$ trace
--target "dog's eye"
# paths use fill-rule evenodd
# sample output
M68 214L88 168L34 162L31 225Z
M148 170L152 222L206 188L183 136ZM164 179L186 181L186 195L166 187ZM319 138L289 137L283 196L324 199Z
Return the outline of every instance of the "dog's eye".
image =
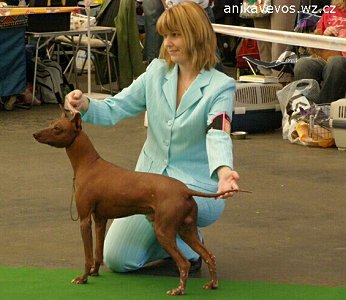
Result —
M54 126L54 131L59 134L59 133L63 132L63 129L62 128L58 126Z

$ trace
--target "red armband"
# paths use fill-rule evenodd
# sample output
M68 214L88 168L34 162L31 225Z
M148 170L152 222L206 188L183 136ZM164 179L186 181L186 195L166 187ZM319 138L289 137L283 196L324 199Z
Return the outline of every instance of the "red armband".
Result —
M226 133L230 134L231 130L231 120L227 113L225 112L222 113L218 115L213 118L211 124L207 127L206 132L207 132L211 129L221 130L226 132Z

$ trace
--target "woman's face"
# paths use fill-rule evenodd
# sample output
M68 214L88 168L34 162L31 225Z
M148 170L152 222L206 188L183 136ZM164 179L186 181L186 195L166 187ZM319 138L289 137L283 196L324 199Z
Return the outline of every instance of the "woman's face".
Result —
M162 37L164 37L164 41L163 41L165 49L166 49L168 54L169 54L171 59L174 63L182 65L187 63L189 61L188 58L185 48L186 47L185 42L182 35L180 33L176 32L169 32Z

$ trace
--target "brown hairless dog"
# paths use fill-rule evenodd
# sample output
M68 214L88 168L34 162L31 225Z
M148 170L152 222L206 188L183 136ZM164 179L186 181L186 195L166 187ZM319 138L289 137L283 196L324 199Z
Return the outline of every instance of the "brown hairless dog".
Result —
M62 117L56 120L47 128L35 133L34 137L38 142L59 148L65 148L72 165L74 171L76 190L75 196L85 254L85 267L84 274L71 281L78 284L86 283L89 275L97 276L100 266L103 262L103 248L107 219L124 217L136 214L145 214L154 220L154 231L159 242L176 263L180 273L179 287L166 292L171 295L179 295L184 294L190 263L176 246L176 235L179 234L184 241L203 258L209 269L211 280L204 287L208 289L216 289L218 285L216 272L215 257L204 246L199 240L197 232L197 206L192 196L211 197L218 197L225 193L208 194L191 190L178 180L161 175L131 171L116 166L102 159L93 146L86 134L82 131L80 114L76 114L72 120L64 113ZM93 257L92 224L92 215L95 223L96 242L95 261Z

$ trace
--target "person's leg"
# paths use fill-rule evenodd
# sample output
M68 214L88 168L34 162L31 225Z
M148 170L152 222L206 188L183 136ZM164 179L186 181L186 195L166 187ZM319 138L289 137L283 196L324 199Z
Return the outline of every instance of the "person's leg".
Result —
M340 56L330 58L324 68L322 76L323 78L322 87L321 87L319 103L329 103L345 97L346 89L346 57Z
M204 9L207 14L209 19L211 23L215 23L215 16L212 8L210 7L212 6L208 6L208 7Z
M144 55L144 60L149 62L155 58L159 57L159 52L162 42L162 37L157 33L156 28L156 23L158 19L164 10L161 0L143 0L143 9L145 17L145 32Z
M271 50L272 45L270 42L258 41L257 41L259 52L260 59L261 61L270 62L272 61ZM258 18L254 19L254 26L257 28L266 29L270 29L271 27L271 17L265 17L263 18Z
M144 215L136 215L124 218L114 219L106 235L104 246L104 261L107 267L113 271L118 272L126 272L138 269L144 266L159 246L155 236L152 224L147 219Z
M323 78L322 77L323 70L325 66L325 62L321 59L308 57L299 58L295 65L294 70L294 76L295 80L306 79L314 79L319 82L321 82Z
M271 30L289 31L293 32L295 24L297 15L300 4L300 0L272 0L272 4L278 12L274 12L271 16ZM279 56L287 49L288 45L284 44L272 43L271 53L271 57L273 61L278 59Z
M272 48L272 43L258 40L257 42L257 46L258 46L260 60L266 62L271 62L272 60L271 50ZM257 28L266 29L270 29L271 25L271 18L269 17L263 17L265 18L260 18L254 19L254 26ZM259 70L261 74L268 76L272 75L272 71L273 70L260 67L258 67Z

